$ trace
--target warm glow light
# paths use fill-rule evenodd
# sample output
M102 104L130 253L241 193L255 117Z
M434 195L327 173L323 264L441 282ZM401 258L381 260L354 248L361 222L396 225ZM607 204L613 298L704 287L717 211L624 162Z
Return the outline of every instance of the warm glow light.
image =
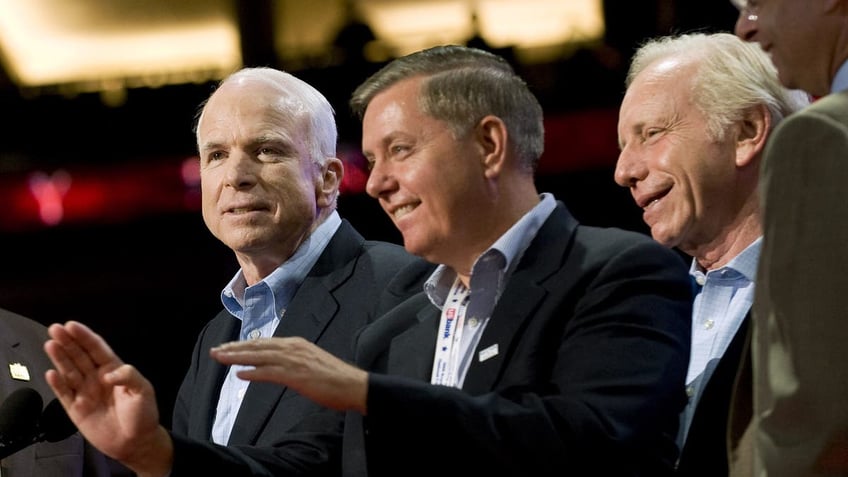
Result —
M463 43L473 35L471 20L471 9L466 1L447 0L421 1L371 0L360 2L363 14L379 39L383 39L394 47L396 55L403 55L432 45L451 43Z
M520 48L547 46L575 41L582 42L599 39L604 34L604 23L601 2L596 0L571 0L567 1L531 0L514 1L510 0L480 0L478 17L481 33L494 47L512 46Z
M62 2L54 0L0 0L0 40L2 44L2 56L13 79L24 87L77 83L83 89L100 89L116 78L159 84L185 81L185 77L219 78L240 66L239 35L233 17L220 10L221 2L209 1L211 13L195 14L185 18L171 18L168 12L160 12L158 19L155 4L140 2L105 2L101 0Z
M360 0L358 4L363 14L379 38L393 46L397 55L405 54L437 44L454 43L464 43L477 32L493 47L512 47L519 49L548 48L598 40L604 35L604 22L601 0L436 0L432 1Z

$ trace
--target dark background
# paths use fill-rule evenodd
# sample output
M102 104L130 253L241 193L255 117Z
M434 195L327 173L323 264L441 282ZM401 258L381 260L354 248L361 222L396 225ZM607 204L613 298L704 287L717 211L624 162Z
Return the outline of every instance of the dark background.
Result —
M199 329L221 309L219 292L238 268L232 253L209 234L203 223L198 209L135 215L124 220L92 221L0 232L2 263L0 267L0 306L46 324L73 319L82 321L101 333L124 360L135 365L155 383L164 423L170 422L171 406ZM197 106L213 90L213 83L129 90L123 107L106 107L97 95L24 97L0 71L0 111L4 118L0 141L0 179L34 168L83 167L94 174L115 164L141 164L159 157L189 157L195 153L191 127ZM593 114L615 115L623 92L623 77L630 54L641 41L654 35L694 31L731 31L737 14L729 2L709 0L614 0L606 3L607 34L605 44L549 64L515 65L538 96L549 118L568 117L589 121ZM615 145L604 145L602 157L589 163L568 163L575 154L564 140L547 150L542 163L552 164L538 174L538 190L552 192L585 224L620 227L647 232L627 191L613 184ZM322 69L290 71L322 90L336 107L342 144L357 147L359 125L348 115L346 101L354 86L380 65L353 63ZM287 69L274 56L265 24L267 1L238 1L241 23L260 27L243 29L243 54L246 66L269 65ZM374 200L363 194L345 194L339 201L339 211L368 238L400 242L399 236ZM598 138L615 138L615 130L596 131ZM146 191L153 197L160 193L155 186ZM509 57L509 50L497 51Z

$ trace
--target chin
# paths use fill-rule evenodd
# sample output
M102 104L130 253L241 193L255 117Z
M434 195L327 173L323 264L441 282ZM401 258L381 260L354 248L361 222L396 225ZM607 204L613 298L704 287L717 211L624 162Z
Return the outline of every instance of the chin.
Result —
M659 231L655 232L652 228L651 234L652 238L657 242L662 245L669 248L675 247L678 243L677 237L669 235L663 231Z

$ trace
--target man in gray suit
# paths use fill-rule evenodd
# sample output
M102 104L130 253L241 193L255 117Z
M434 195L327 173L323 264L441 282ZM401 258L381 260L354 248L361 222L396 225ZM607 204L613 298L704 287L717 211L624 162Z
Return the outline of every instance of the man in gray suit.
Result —
M355 332L422 285L417 279L432 268L394 244L366 241L335 210L344 168L336 156L336 127L331 106L317 90L292 75L269 68L247 68L226 78L205 104L197 123L203 218L211 233L233 250L241 268L220 294L225 309L203 329L193 352L191 365L178 394L171 433L160 426L151 384L110 350L104 342L79 322L51 326L47 350L60 373L69 368L68 354L59 346L82 336L87 344L98 343L97 352L80 359L87 365L96 364L102 372L81 384L52 370L47 379L82 432L99 448L142 475L291 475L310 468L311 475L335 475L341 473L339 455L342 413L327 410L289 389L263 383L247 383L235 374L241 368L224 366L210 359L209 349L224 342L275 336L297 336L325 347L341 359L352 359ZM197 469L208 465L209 472Z
M848 207L844 207L845 184L848 179L848 0L734 0L740 12L735 31L743 39L756 42L771 56L784 86L801 89L819 98L809 107L785 120L775 131L767 146L762 174L764 205L764 239L754 307L753 367L754 389L754 418L744 440L734 472L738 475L777 476L848 475L848 370L845 347L848 342L848 273Z
M40 396L44 406L56 397L44 379L44 372L52 366L43 349L43 344L48 338L46 327L37 322L6 310L0 310L0 357L4 369L0 371L0 402L4 402L12 393L23 388L34 389ZM89 477L110 475L106 458L84 440L79 433L75 433L57 442L41 442L27 446L0 460L0 477ZM5 416L12 419L16 416Z

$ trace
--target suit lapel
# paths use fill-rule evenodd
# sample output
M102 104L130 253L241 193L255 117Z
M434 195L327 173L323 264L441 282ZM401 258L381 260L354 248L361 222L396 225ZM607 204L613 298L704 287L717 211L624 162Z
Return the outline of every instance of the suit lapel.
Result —
M394 374L420 379L429 382L431 377L431 373L436 343L437 330L440 318L440 310L427 301L426 307L420 309L416 315L418 324L400 334L392 340L388 362L388 369ZM416 353L408 353L410 349L421 350Z
M191 401L198 406L197 412L192 412L191 415L201 417L189 419L188 428L188 436L205 440L210 438L221 388L229 368L208 357L208 350L213 346L238 339L239 335L240 321L233 317L226 311L222 311L219 316L224 315L226 325L219 328L210 328L209 334L204 337L204 345L202 349L206 356L197 357L209 365L204 372L199 372L197 381L193 392L202 398Z
M364 239L344 220L338 230L298 289L274 333L274 337L299 336L315 343L339 310L339 305L333 295L333 290L350 278L354 269L356 256ZM253 444L287 388L276 384L252 382L248 387L233 428L229 445Z
M561 268L577 224L562 204L558 205L524 253L518 266L512 276L508 278L508 284L497 304L478 344L463 385L463 389L473 395L481 394L493 389L516 342L520 339L523 323L536 315L536 310L549 294L544 282ZM481 352L492 354L496 346L497 353L481 362Z

